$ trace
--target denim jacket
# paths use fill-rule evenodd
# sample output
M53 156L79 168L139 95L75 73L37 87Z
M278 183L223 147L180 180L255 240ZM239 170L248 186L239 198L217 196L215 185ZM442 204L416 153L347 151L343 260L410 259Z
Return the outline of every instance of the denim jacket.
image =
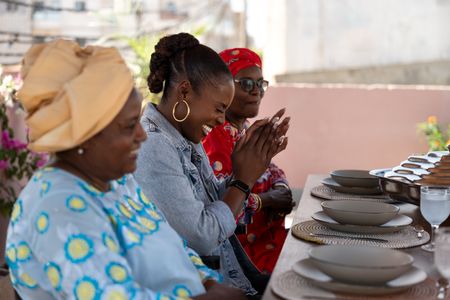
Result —
M152 104L148 104L140 120L149 138L142 145L139 155L135 177L143 189L145 194L153 200L164 214L172 227L186 240L188 245L201 255L220 255L220 272L224 278L225 283L242 289L248 294L255 294L255 291L241 269L228 238L233 234L236 227L236 221L229 207L221 200L226 190L226 180L220 180L215 177L201 143L195 144L184 138Z

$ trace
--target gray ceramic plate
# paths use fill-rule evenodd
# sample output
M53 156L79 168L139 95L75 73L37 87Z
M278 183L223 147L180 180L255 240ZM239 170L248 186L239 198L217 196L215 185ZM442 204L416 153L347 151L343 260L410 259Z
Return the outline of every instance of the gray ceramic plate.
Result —
M354 187L373 188L378 187L378 179L368 173L370 172L366 170L336 170L330 173L330 174L334 181L341 185L341 186Z
M382 285L373 286L367 285L360 285L344 283L334 280L330 277L318 269L311 260L308 258L300 261L293 265L293 271L302 277L312 281L315 285L331 291L365 295L379 295L393 293L405 290L412 286L423 282L427 277L425 272L413 266L410 270L396 278Z
M326 226L334 230L345 232L356 233L375 234L390 233L394 232L399 231L412 223L412 219L410 217L400 214L388 222L382 225L378 226L369 226L351 225L341 224L334 220L322 211L318 211L312 215L312 219L313 219L321 224Z
M360 195L377 195L382 193L377 182L377 186L368 188L366 187L353 187L343 186L338 183L332 178L326 178L322 180L322 184L338 192L342 193ZM376 178L376 179L378 183L378 178Z

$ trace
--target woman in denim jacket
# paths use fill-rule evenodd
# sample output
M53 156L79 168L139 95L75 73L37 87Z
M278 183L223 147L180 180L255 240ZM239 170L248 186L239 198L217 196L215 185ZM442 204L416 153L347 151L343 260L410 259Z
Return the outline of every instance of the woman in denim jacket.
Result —
M224 278L224 283L243 289L249 296L258 293L245 276L229 240L236 228L236 217L241 213L250 189L258 178L267 168L273 156L286 148L288 140L283 137L289 127L287 119L277 126L267 119L257 121L237 144L233 156L233 177L219 181L215 177L200 141L216 126L225 122L225 111L231 103L234 93L234 85L232 75L218 54L208 47L201 44L192 36L186 33L163 37L156 46L150 62L149 88L154 94L163 91L161 102L157 105L148 104L140 120L148 136L140 151L135 177L147 194L153 199L163 199L156 202L172 227L187 241L188 245L202 255L215 255L220 257L220 272Z

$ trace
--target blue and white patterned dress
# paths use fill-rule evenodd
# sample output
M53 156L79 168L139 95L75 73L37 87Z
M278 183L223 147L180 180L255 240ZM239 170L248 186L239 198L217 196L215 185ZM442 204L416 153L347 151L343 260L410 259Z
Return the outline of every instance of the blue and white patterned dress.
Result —
M207 268L195 252L187 247L185 243L170 226L160 211L143 193L131 175L111 182L111 190L105 193L99 191L79 178L63 170L54 168L45 168L35 174L21 194L14 207L8 231L6 250L6 259L9 266L12 283L22 298L27 299L183 299L206 292L202 283L207 279L219 280L217 273Z

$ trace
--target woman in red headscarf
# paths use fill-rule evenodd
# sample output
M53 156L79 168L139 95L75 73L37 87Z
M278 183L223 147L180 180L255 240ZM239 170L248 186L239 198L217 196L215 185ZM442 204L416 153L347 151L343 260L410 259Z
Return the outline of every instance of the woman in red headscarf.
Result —
M247 232L238 235L245 250L256 266L263 272L271 273L277 260L287 234L284 225L284 216L290 212L293 206L292 195L283 171L272 163L253 187L252 193L249 197L243 212L239 218L238 223L247 224ZM262 74L262 65L260 57L251 50L244 48L235 48L222 51L220 55L227 65L233 75L235 84L235 93L232 103L226 112L226 121L223 125L215 127L209 135L204 139L203 144L215 174L219 177L231 175L232 171L231 156L236 142L242 135L249 124L247 119L257 116L261 100L268 85L268 81L264 80ZM273 122L279 122L276 118Z

